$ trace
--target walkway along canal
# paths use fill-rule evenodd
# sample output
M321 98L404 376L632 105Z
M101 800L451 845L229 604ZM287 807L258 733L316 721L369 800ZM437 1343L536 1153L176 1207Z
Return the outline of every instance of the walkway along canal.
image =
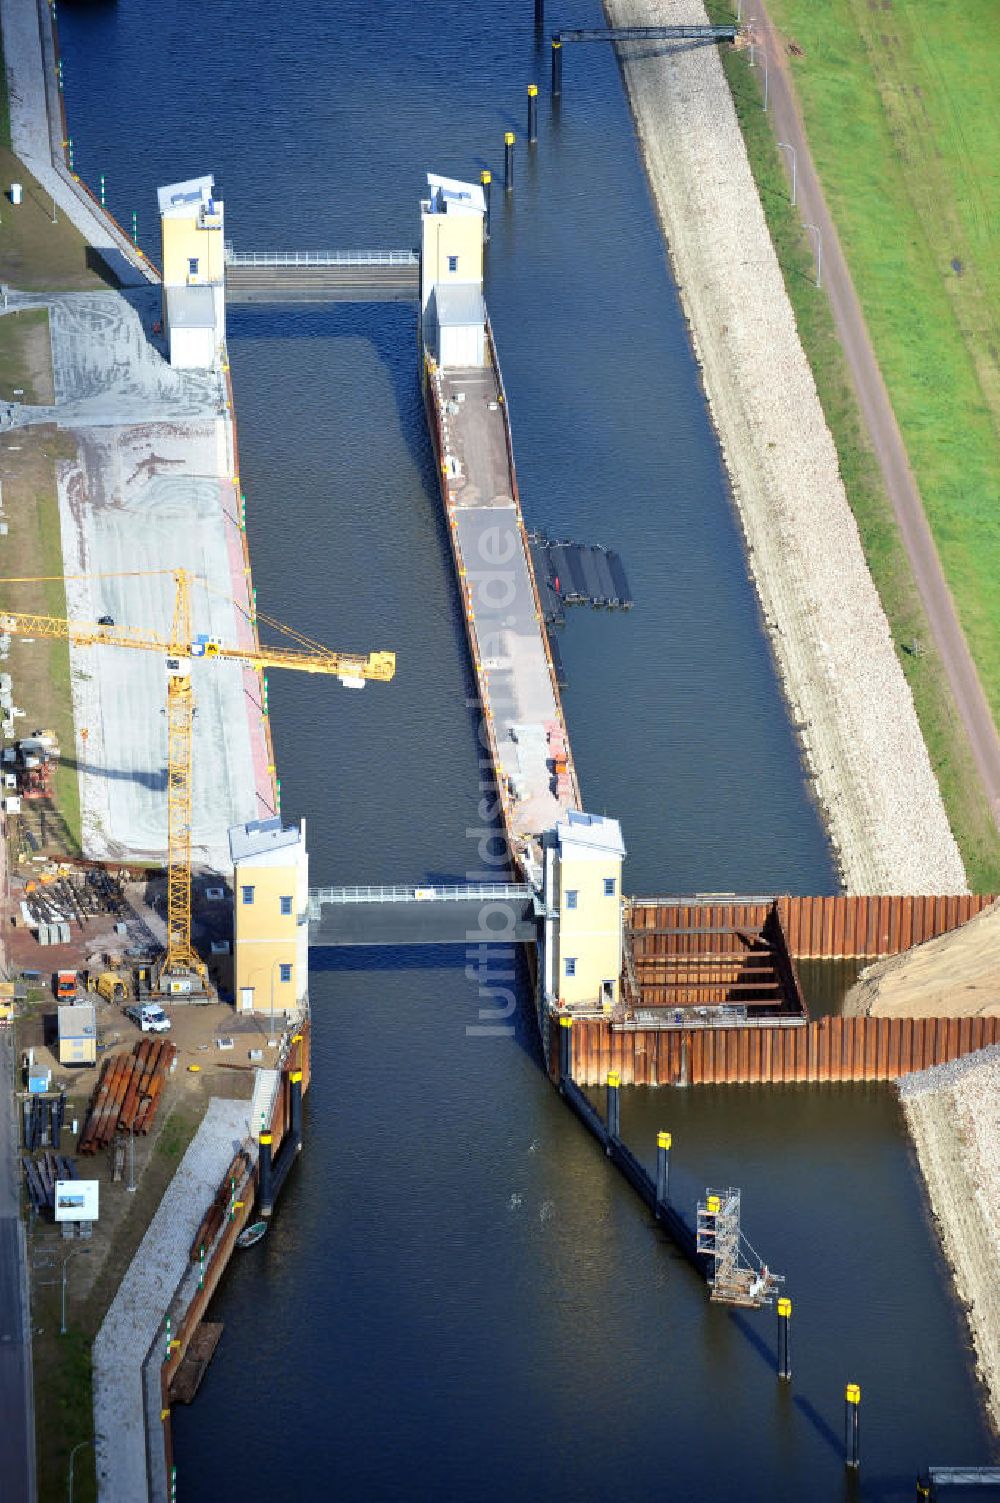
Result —
M746 1228L787 1275L797 1308L793 1390L777 1389L769 1319L708 1308L702 1282L673 1257L542 1076L528 978L511 958L514 1009L502 1033L475 1032L484 998L446 951L315 955L313 1070L304 1152L267 1238L234 1266L216 1302L227 1331L195 1406L175 1419L176 1457L185 1498L283 1496L293 1442L297 1491L335 1486L344 1497L532 1496L630 1498L670 1482L679 1497L703 1490L709 1449L714 1496L739 1497L751 1476L761 1496L840 1498L843 1382L854 1377L865 1392L862 1494L909 1499L916 1469L930 1458L988 1458L959 1312L949 1298L894 1099L884 1086L622 1093L622 1134L649 1168L658 1127L673 1131L672 1195L691 1205L718 1174L743 1188ZM594 57L561 118L543 102L538 151L523 161L514 202L495 211L487 288L510 403L524 507L530 523L620 548L638 601L630 616L575 618L565 630L566 704L580 781L623 820L633 889L831 890L834 877L769 658L612 58ZM304 631L332 640L347 612L360 641L390 632L401 653L393 698L323 706L298 682L274 685L271 702L286 811L309 813L313 866L323 881L462 880L479 869L478 729L434 468L414 367L413 314L403 306L232 310L230 342L255 576L279 612L292 600ZM185 2L171 15L83 10L61 14L69 102L81 164L100 159L124 204L177 175L176 141L187 140L194 170L212 155L231 202L246 205L245 244L267 244L276 183L291 244L337 243L337 221L316 225L317 204L347 205L370 243L396 244L429 161L468 179L494 157L539 60L513 9L484 50L477 16L446 0L415 13L405 55L388 16L307 5L296 18L303 45L272 49L266 71L255 64L274 19L256 0L233 22ZM176 63L210 50L222 71L192 107L176 89ZM328 140L335 99L337 153L301 152L286 131L290 97L304 138ZM267 1421L220 1445L234 1414L257 1412L264 1396ZM621 279L621 239L628 231L629 280ZM585 6L572 20L599 24L598 6Z

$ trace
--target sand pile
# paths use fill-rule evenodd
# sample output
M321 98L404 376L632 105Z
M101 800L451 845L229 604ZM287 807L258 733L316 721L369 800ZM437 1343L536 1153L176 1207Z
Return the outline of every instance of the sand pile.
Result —
M958 929L898 955L868 966L844 1001L845 1014L871 1014L876 1016L931 1017L1000 1016L1000 901Z

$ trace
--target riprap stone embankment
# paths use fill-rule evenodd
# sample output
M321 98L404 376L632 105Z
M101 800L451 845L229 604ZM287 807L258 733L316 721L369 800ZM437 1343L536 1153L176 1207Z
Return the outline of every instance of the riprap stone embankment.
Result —
M620 56L652 191L665 234L747 542L749 560L785 689L850 893L954 893L966 891L966 877L879 598L874 587L839 471L837 455L804 354L716 47L641 43L620 44ZM608 20L616 26L707 22L702 0L604 0Z
M1000 1431L1000 1216L1000 1045L909 1077L900 1083L901 1102L914 1140L946 1256L952 1265L957 1291L967 1313L977 1357L977 1367L988 1393L988 1408L995 1428Z

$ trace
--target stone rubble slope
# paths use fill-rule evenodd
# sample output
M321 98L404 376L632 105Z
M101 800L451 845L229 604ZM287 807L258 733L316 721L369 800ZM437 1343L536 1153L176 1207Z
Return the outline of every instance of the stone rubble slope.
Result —
M660 215L747 542L749 561L785 688L849 893L957 893L966 891L966 877L877 592L871 579L842 482L835 449L800 341L716 47L660 48L640 43L619 46L622 65L655 202ZM610 24L707 23L701 0L604 0Z
M957 1293L966 1311L974 1343L979 1374L987 1390L989 1411L994 1425L1000 1433L1000 1167L1000 1045L908 1077L899 1082L901 1102L914 1141L945 1253L953 1269Z

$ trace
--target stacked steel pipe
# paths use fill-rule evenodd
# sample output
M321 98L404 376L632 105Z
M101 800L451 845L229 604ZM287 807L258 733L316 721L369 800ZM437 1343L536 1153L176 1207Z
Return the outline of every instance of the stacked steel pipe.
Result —
M58 1180L74 1179L79 1177L73 1161L47 1151L36 1160L25 1157L23 1161L28 1192L37 1211L54 1210L55 1194L55 1185Z
M118 1055L106 1061L78 1145L78 1154L92 1154L109 1145L118 1132L147 1133L153 1124L165 1080L178 1050L171 1042L158 1040L144 1040L135 1046L131 1055Z

